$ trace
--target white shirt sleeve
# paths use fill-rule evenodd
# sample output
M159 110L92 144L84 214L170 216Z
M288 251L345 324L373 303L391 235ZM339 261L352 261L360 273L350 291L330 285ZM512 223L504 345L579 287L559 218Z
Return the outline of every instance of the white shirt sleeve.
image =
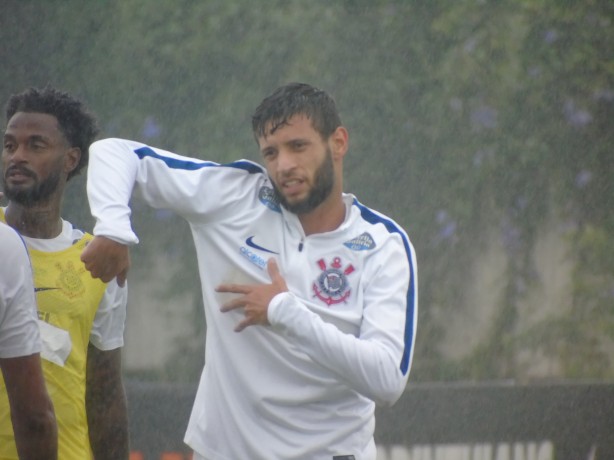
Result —
M88 171L87 192L91 210L96 222L93 233L97 236L104 236L125 244L137 244L138 239L131 227L129 202L135 186L147 204L158 209L167 209L173 211L190 222L203 221L214 211L225 210L229 202L237 199L238 188L235 181L227 181L229 175L248 177L246 171L240 168L222 167L216 163L178 155L170 152L133 141L112 138L98 141L91 145ZM261 168L253 163L253 168Z
M410 372L403 373L399 367L405 347L404 340L407 315L409 268L400 254L393 263L394 257L387 257L384 269L376 269L372 274L364 296L363 319L358 337L343 332L334 325L326 322L318 315L310 310L294 295L288 292L279 294L272 299L268 310L268 320L273 327L285 334L315 361L337 375L339 379L358 392L381 405L392 405L403 394ZM416 321L414 317L409 319L414 326ZM418 308L408 309L416 314ZM418 280L413 280L412 290Z
M106 351L121 348L124 344L124 331L126 315L128 289L127 284L123 287L119 287L115 279L108 283L95 317L90 335L90 341L94 346L100 350Z
M37 321L37 314L31 266L24 243L18 235L6 225L2 224L0 229L0 358L11 358L39 353L41 348L39 331Z
M96 220L93 235L109 237L119 242L127 244L138 244L138 239L131 226L130 219L131 211L128 205L134 185L138 166L138 157L130 154L133 144L113 139L94 142L89 149L90 155L87 176L87 192L92 214Z

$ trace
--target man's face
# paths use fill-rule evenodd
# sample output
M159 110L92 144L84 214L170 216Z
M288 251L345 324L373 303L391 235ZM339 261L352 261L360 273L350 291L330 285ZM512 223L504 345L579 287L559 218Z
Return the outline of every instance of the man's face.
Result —
M2 182L5 195L8 199L24 206L31 206L49 199L56 191L61 180L65 181L68 173L76 164L74 150L69 147L68 143L59 128L56 118L51 115L40 113L17 112L8 122L3 141L2 159Z
M268 132L267 136L259 138L259 145L269 175L273 183L275 191L282 205L288 210L296 214L306 214L314 210L329 197L335 184L335 177L332 153L328 145L313 127L309 119L301 115L297 115L289 119L287 124L280 126L272 132Z

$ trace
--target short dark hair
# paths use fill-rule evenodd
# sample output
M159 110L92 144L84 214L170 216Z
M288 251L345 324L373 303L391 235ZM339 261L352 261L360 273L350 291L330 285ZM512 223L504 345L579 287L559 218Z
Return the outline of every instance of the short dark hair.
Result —
M326 140L342 123L335 102L331 96L324 91L304 83L290 83L277 89L269 96L264 99L256 109L252 118L252 129L256 140L269 134L288 122L291 117L301 114L310 119L314 129ZM266 129L270 123L271 127L267 134Z
M20 93L10 96L5 108L6 119L7 123L17 112L42 113L54 116L57 120L61 131L71 147L80 148L81 154L79 163L75 169L69 173L68 180L78 173L88 164L89 156L89 148L99 131L96 119L87 109L83 103L65 92L47 86L41 89L32 87Z

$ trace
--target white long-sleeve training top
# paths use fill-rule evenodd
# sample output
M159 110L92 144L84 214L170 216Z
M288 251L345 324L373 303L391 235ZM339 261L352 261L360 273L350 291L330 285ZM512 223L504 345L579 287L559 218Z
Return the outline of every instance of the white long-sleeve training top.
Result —
M92 144L87 188L91 209L96 220L95 233L130 245L139 242L131 227L129 202L135 183L148 205L172 210L189 222L195 243L207 322L205 364L184 441L206 459L328 459L346 455L365 460L375 459L374 428L374 403L393 404L404 391L411 365L417 321L417 280L415 252L405 232L392 220L360 204L353 195L345 194L346 219L336 231L305 236L297 216L279 206L265 168L246 160L223 165L182 156L133 141L106 139ZM270 283L265 261L274 256L290 291L275 296L268 308L269 326L250 326L238 334L233 330L243 317L241 309L223 314L218 308L232 295L216 293L214 288L221 283Z
M0 221L0 358L10 358L27 356L41 352L40 334L37 324L37 315L32 270L25 243L14 230Z

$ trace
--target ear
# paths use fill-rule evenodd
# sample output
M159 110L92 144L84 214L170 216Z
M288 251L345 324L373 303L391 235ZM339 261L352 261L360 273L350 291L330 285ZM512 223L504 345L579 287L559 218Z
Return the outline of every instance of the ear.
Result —
M346 153L348 149L349 145L349 137L347 129L342 126L338 126L332 134L329 139L330 147L333 154L333 159L341 159Z
M68 174L72 172L78 166L81 157L81 153L80 148L76 147L72 147L67 150L65 157L64 168L65 173Z

